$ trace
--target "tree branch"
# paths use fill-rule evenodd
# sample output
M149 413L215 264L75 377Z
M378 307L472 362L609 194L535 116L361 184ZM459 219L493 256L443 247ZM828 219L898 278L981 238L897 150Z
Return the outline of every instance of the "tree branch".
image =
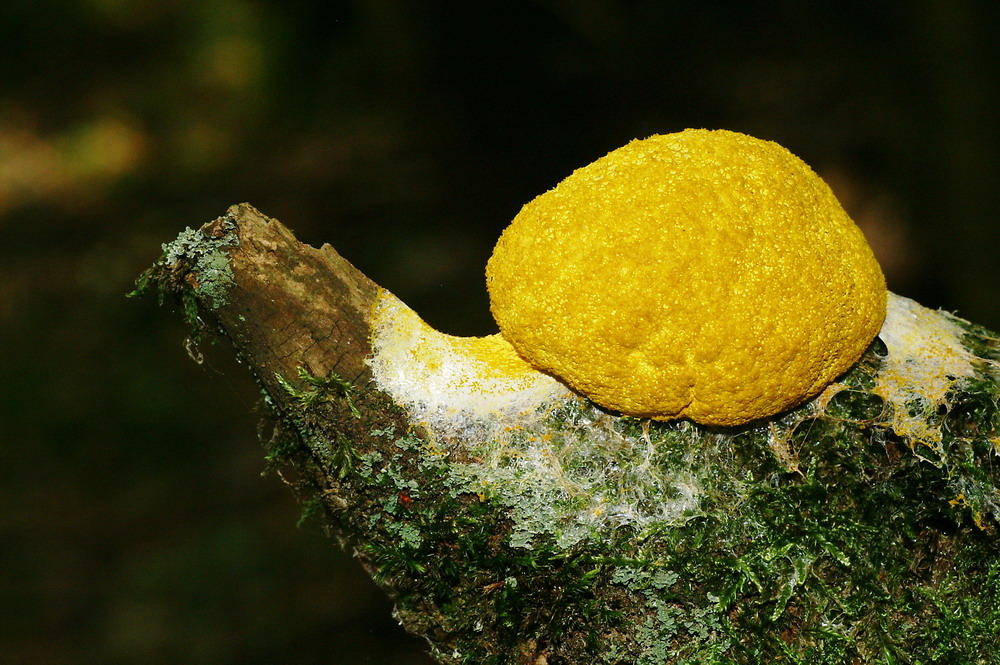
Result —
M258 380L274 426L264 438L270 464L280 468L303 502L318 509L394 601L405 628L428 639L434 658L445 664L719 663L990 662L1000 629L1000 546L997 539L998 343L995 334L893 295L884 331L855 367L810 402L770 420L736 428L706 428L687 422L650 422L606 413L542 376L536 384L473 403L466 381L452 394L412 379L419 346L436 335L326 244L318 250L299 243L285 227L243 203L197 231L183 231L136 289L176 298L196 334L209 330L227 337ZM441 355L443 364L460 373L464 360ZM444 371L427 361L420 372Z

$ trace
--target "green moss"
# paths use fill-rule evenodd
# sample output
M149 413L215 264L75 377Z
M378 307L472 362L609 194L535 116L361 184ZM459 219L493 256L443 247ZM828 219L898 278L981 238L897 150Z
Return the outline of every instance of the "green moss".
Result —
M485 653L479 639L460 643L461 662L506 663L527 635L552 647L565 635L586 635L582 643L561 650L606 663L751 663L976 662L1000 629L995 588L997 545L985 526L985 507L996 493L992 428L981 426L993 417L996 385L978 380L959 387L941 419L945 431L935 460L896 435L887 424L884 401L868 391L880 359L873 348L857 370L865 377L845 376L845 390L822 411L811 405L773 422L722 432L683 423L655 423L612 417L582 402L562 408L537 427L550 434L546 454L558 461L559 478L526 467L531 433L517 433L495 450L488 441L469 449L476 462L444 464L439 455L425 460L424 473L439 461L438 475L447 477L451 498L475 495L479 500L464 505L488 506L512 521L474 530L452 519L448 533L439 531L437 518L420 522L422 547L407 549L411 567L420 565L426 586L437 574L435 543L465 539L450 560L467 575L491 575L490 602L455 594L455 579L437 579L451 601L443 606L447 621L476 635L466 616L493 627L497 652ZM595 515L593 497L609 497L620 512L616 521ZM426 607L419 594L400 604L405 617ZM941 534L950 534L958 550L941 552ZM944 563L951 572L943 580L932 571ZM399 489L400 471L385 471ZM958 487L966 490L962 501L951 498ZM637 626L622 617L647 616ZM425 451L414 438L405 447ZM498 555L497 540L510 550ZM534 615L546 607L545 622Z
M297 373L298 382L294 383L279 374L275 374L275 380L291 400L292 406L286 416L294 426L296 440L314 453L313 459L336 478L343 479L354 471L361 457L348 437L338 432L326 433L321 426L325 412L318 407L331 401L342 401L353 418L361 418L352 396L355 387L335 373L322 377L314 376L303 367L299 367ZM280 463L296 452L296 447L287 445L272 447L268 456L269 466Z
M567 400L488 440L442 440L415 425L376 391L354 392L337 378L301 375L283 383L290 408L284 423L302 445L283 444L285 457L309 478L331 524L348 534L376 579L395 598L397 616L411 631L429 638L437 660L447 664L503 665L529 661L525 654L544 652L550 665L591 662L606 665L720 664L989 663L1000 628L1000 548L996 536L998 390L989 362L955 384L941 404L918 400L910 407L939 438L915 440L897 434L897 410L910 404L875 394L886 352L875 343L827 395L769 421L728 429L618 417L581 400Z

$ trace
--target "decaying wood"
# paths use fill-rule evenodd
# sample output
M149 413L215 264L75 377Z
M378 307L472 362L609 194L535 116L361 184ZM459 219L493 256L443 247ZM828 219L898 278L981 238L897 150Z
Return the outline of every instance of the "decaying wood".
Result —
M853 369L814 401L765 422L725 429L627 419L586 404L545 414L533 435L507 432L501 441L439 441L371 382L372 319L379 288L327 244L319 249L298 242L286 227L242 203L199 230L183 232L139 285L178 298L191 325L228 337L259 383L275 429L264 438L271 463L283 466L301 500L317 508L397 605L397 615L407 629L428 639L433 657L445 665L761 663L999 662L989 644L1000 644L1000 548L997 537L997 464L1000 436L997 335L912 303L912 309L952 336L964 373L938 377L949 389L929 397L899 378L907 359L877 340ZM557 469L555 491L544 494L536 484L547 464ZM520 476L529 457L542 465ZM609 519L602 511L623 510L621 518Z
M190 288L202 302L201 311L220 332L232 340L241 359L245 360L268 394L280 404L288 398L274 377L296 377L301 367L313 375L324 377L334 373L357 385L365 386L370 375L364 360L370 353L370 315L378 287L327 244L318 249L299 242L288 228L246 204L233 205L227 214L201 227L207 247L216 240L218 252L224 253L230 272L222 295L202 291L203 268L197 260L205 250L196 248L194 257L181 255L168 267L170 275L169 287L180 293Z

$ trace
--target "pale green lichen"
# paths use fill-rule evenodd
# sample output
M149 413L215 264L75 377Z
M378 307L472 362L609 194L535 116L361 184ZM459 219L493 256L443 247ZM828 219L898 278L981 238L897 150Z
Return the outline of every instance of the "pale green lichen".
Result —
M227 216L222 218L222 230L225 232L217 237L209 236L203 232L187 228L172 242L163 245L163 257L160 262L164 266L187 265L197 281L192 286L200 300L214 309L226 304L230 289L235 285L234 276L226 248L238 246L239 242L235 222Z

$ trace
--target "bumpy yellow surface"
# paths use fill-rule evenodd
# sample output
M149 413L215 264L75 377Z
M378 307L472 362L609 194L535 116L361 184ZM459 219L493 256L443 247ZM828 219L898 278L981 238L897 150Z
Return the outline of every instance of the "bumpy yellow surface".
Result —
M726 131L689 130L635 141L582 168L525 206L502 235L486 268L491 308L504 337L534 366L555 376L602 406L630 415L664 419L686 417L704 424L734 425L775 414L814 395L857 360L878 331L887 311L884 276L863 236L826 185L806 164L777 144Z

